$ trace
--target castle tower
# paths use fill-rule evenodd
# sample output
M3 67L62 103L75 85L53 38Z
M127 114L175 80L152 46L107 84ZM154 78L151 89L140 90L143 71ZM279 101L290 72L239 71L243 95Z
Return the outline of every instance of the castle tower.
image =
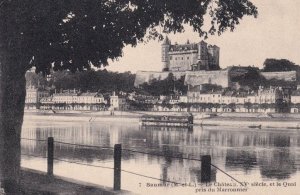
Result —
M161 55L162 55L163 71L167 71L169 70L170 62L169 57L169 53L171 42L167 36L161 46L162 48Z
M198 67L202 70L208 70L209 68L208 58L208 54L207 43L203 41L202 40L199 44L198 42L198 63L200 67Z
M210 45L208 46L209 62L209 69L212 70L218 70L220 69L219 62L220 48L218 46L214 45Z

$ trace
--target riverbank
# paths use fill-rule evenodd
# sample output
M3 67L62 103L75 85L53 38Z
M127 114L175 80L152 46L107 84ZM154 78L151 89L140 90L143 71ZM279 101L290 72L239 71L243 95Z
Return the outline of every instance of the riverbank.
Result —
M94 112L87 112L89 111L84 112L72 111L74 112L62 111L56 111L55 113L51 112L46 112L40 111L42 112L25 112L24 117L24 121L50 121L71 122L116 122L114 121L123 122L138 123L140 118L141 114L137 113L133 113L127 112L116 111L112 113L108 111Z
M123 190L119 191L115 191L111 188L101 186L93 184L83 182L68 178L61 177L57 176L49 177L43 172L38 171L24 168L22 168L21 179L22 191L26 194L30 195L35 194L45 194L58 195L62 194L66 195L81 194L98 195L102 195L133 194Z
M290 114L274 113L270 114L260 113L192 113L194 117L194 125L207 126L228 126L241 127L258 128L289 129L300 129L300 114ZM141 116L145 114L152 115L164 115L168 116L181 115L187 115L187 113L181 112L160 112L126 111L114 111L113 113L109 111L94 112L88 111L84 112L74 111L56 111L55 113L51 112L35 111L37 112L25 112L24 119L26 121L50 121L73 122L110 122L131 123L138 123Z

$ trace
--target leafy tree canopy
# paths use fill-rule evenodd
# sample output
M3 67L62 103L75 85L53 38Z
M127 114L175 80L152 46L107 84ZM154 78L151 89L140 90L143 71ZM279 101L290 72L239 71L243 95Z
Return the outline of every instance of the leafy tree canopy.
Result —
M173 74L171 72L166 79L160 80L154 80L150 82L152 83L144 83L139 87L147 93L155 96L164 95L173 95L177 92L181 93L182 94L186 94L187 92L187 86L184 85L184 79L185 77L183 76L179 79L174 78Z
M73 73L69 71L63 70L65 71L58 71L51 74L51 79L47 82L41 75L37 75L34 73L26 73L26 77L27 83L37 86L43 86L54 87L58 90L74 89L79 90L83 92L89 91L94 92L109 93L113 91L120 91L129 92L134 90L134 85L135 75L129 72L119 73L115 72L111 72L104 70L97 70L99 71L90 70L81 72L77 72Z
M99 67L108 64L108 59L115 59L121 56L125 45L135 46L137 42L156 38L163 39L162 33L179 32L184 30L183 24L188 24L202 36L216 33L220 34L228 29L233 30L243 17L245 15L257 16L257 8L248 0L3 0L0 4L0 40L2 51L6 52L4 56L12 55L15 60L13 70L27 70L32 66L36 66L36 71L49 74L52 64L55 70L67 69L72 71L88 69L93 65ZM206 14L210 16L210 28L203 30L204 18Z
M291 71L293 70L298 71L300 69L299 65L297 65L294 63L286 59L266 59L264 63L264 66L263 71L266 72L274 72L287 71Z

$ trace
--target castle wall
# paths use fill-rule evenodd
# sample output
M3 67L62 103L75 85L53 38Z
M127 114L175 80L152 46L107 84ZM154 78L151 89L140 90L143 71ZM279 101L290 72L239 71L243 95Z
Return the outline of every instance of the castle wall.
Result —
M230 86L229 70L227 69L224 70L212 71L187 71L186 74L185 79L185 83L186 85L197 86L203 84L212 84L219 85L225 88Z
M228 87L230 83L229 75L229 71L226 69L227 70L209 71L182 71L172 72L172 73L176 79L180 79L183 76L185 76L185 83L186 85L197 86L203 84L214 84L219 85L223 87ZM170 73L171 72L157 72L139 71L136 73L136 77L134 85L136 88L146 82L147 83L148 83L155 79L160 80L166 79Z
M278 80L291 81L296 81L296 71L286 71L284 72L260 72L260 74L268 80L274 79Z
M173 52L172 54L170 51L169 55L170 59L170 63L169 70L172 71L184 71L191 70L191 65L193 64L197 64L198 60L197 57L197 53L195 52L177 53Z

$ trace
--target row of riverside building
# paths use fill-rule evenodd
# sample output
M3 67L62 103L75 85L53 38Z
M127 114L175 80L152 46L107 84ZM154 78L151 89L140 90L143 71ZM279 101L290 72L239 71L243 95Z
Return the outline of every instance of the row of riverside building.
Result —
M289 91L285 90L280 87L275 87L265 88L261 87L256 91L226 91L222 90L216 91L209 91L202 93L192 92L188 92L188 100L190 103L211 104L212 110L216 112L282 112L286 109L287 105L290 101Z
M300 86L295 90L284 89L280 87L275 87L265 88L261 87L256 91L242 91L220 90L208 90L204 91L198 90L189 90L187 95L159 96L161 97L140 95L135 92L131 93L111 93L108 97L104 98L103 94L95 92L82 92L75 90L68 90L60 91L59 93L55 92L51 95L48 90L32 86L27 87L25 106L26 109L60 110L92 110L96 111L109 110L136 110L141 109L151 111L181 111L204 112L283 112L300 113ZM134 107L134 105L140 104L140 107Z
M131 97L132 100L142 104L148 105L152 104L151 111L181 111L204 112L267 112L271 113L280 112L289 112L296 113L300 112L300 85L297 90L293 90L280 87L271 87L267 88L261 87L256 91L234 91L226 90L188 91L187 96L180 95L155 97L151 96L136 96L136 98Z
M115 110L125 110L125 98L122 97L113 93L106 100L101 93L95 92L82 92L75 90L65 90L58 93L56 92L51 95L49 91L39 87L35 87L31 85L26 89L25 109L31 109L54 110L92 110L99 111L112 109Z

